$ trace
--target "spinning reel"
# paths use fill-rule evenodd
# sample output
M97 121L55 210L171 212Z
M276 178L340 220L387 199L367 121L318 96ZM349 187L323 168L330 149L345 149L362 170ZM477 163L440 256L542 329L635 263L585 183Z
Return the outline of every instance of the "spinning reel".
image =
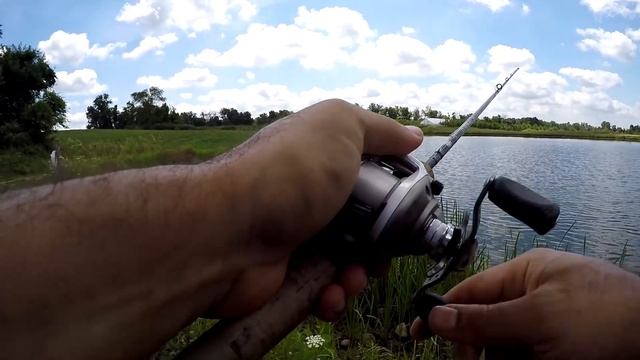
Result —
M400 157L363 157L356 186L346 204L330 226L331 232L341 243L366 252L368 256L381 257L395 257L409 255L428 255L436 264L431 268L421 289L417 291L414 301L418 315L425 319L433 306L442 305L444 300L427 290L441 281L452 271L462 270L474 260L478 245L476 237L480 221L482 203L486 196L502 210L524 223L541 235L547 233L555 226L560 210L556 204L515 181L503 177L491 178L485 184L476 200L470 225L469 212L465 212L462 223L457 226L447 223L442 214L438 197L443 189L443 184L433 178L425 165L412 156Z

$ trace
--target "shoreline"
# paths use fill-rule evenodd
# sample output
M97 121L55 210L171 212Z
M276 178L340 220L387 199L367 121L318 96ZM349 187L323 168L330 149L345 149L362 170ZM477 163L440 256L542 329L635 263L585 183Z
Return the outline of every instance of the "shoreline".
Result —
M610 141L640 142L640 134L617 134L604 132L564 131L521 131L499 130L476 128L471 128L464 136L489 137L503 137L526 138L561 139L591 140ZM425 136L449 136L456 128L428 126L426 127L421 127Z

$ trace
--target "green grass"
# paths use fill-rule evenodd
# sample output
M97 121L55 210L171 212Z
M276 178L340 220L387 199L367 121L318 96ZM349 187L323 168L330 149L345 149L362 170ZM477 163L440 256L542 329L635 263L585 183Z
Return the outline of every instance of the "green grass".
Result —
M27 154L15 151L5 151L0 153L0 191L51 182L58 180L99 174L117 170L181 163L185 164L194 163L208 159L220 154L243 142L256 131L250 128L238 130L221 130L217 129L205 130L181 131L123 130L63 131L56 133L55 142L60 146L63 159L58 173L55 177L49 164L49 155L43 151Z
M57 174L54 175L49 163L48 153L43 150L31 149L27 151L9 150L0 151L0 192L18 188L43 184L70 178L94 175L122 169L146 167L157 165L181 163L194 163L211 158L224 152L244 141L257 131L258 127L240 127L229 129L181 130L82 130L61 131L55 134L55 143L60 146L64 158ZM514 131L471 128L467 135L474 136L494 136L585 139L604 140L640 141L640 135L620 134L608 132L564 131ZM427 126L423 128L425 135L449 135L455 128L436 126Z

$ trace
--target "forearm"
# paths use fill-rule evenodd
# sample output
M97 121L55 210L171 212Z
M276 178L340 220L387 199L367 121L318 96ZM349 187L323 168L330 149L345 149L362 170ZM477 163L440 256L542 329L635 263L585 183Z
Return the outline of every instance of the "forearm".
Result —
M178 328L223 296L230 282L245 265L240 244L247 240L251 227L245 223L253 217L251 203L242 199L245 183L234 161L197 166L173 166L123 172L92 178L76 180L7 195L0 200L0 324L0 343L14 339L29 339L29 349L55 353L58 337L74 337L77 344L84 336L101 339L107 343L105 336L118 336L119 329L134 326L164 326L168 329ZM79 329L80 333L66 334L67 329ZM123 339L120 341L137 341L141 339ZM88 329L103 334L87 333Z

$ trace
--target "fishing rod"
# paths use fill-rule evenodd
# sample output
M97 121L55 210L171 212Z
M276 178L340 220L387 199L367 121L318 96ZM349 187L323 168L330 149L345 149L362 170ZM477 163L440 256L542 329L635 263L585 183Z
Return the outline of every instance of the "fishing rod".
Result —
M504 211L526 224L540 234L545 234L555 226L560 210L556 204L515 181L502 177L488 179L481 191L474 206L472 223L469 228L470 213L466 211L461 224L448 223L441 210L439 196L444 186L430 175L431 170L481 114L514 75L517 69L503 83L498 85L495 93L450 137L449 141L430 158L426 165L412 156L397 157L387 156L363 156L356 184L347 202L330 224L313 239L304 245L295 258L304 259L290 265L289 273L277 295L263 307L245 318L221 321L187 348L178 358L190 360L209 359L260 359L308 317L323 289L334 280L341 265L356 260L385 259L410 255L428 256L434 264L427 272L425 281L412 298L417 316L427 320L432 307L446 303L444 299L430 290L451 272L463 269L474 260L478 243L476 237L480 221L481 204L486 197Z
M446 143L441 146L426 162L426 164L430 169L434 168L457 142L468 130L473 125L476 123L480 116L491 103L520 69L521 68L516 68L505 80L504 82L496 85L496 89L490 98L457 129L452 133Z

